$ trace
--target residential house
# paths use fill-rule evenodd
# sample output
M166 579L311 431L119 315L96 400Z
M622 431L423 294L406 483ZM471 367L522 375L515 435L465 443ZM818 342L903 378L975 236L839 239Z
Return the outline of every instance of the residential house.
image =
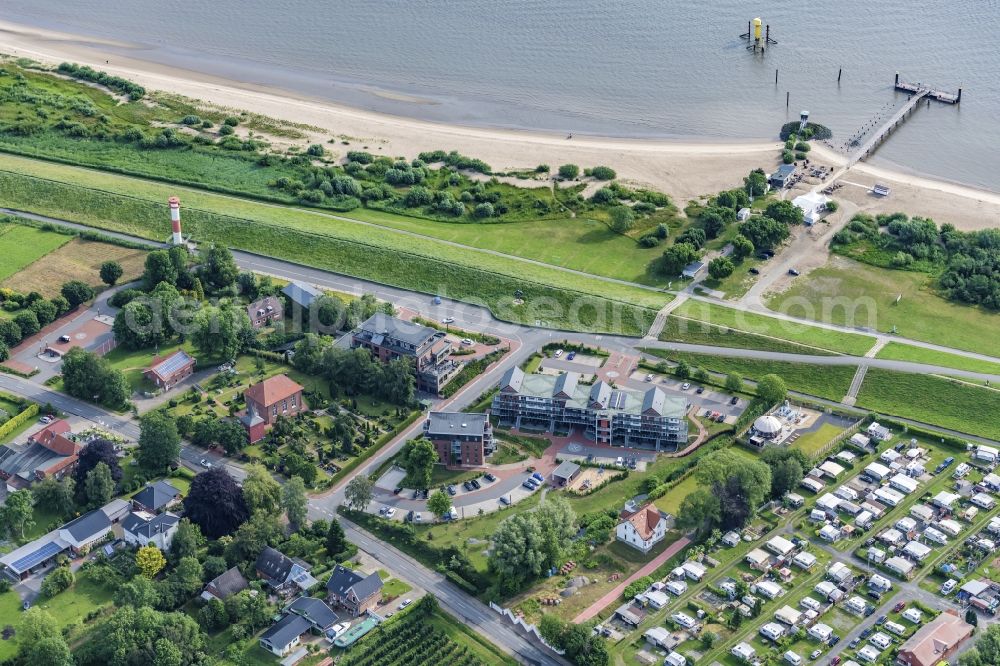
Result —
M844 473L844 467L832 461L827 460L818 467L821 473L835 480L839 478Z
M473 413L430 411L423 427L424 434L435 446L440 462L446 465L463 466L480 466L484 464L487 457L493 454L496 447L489 415L485 413Z
M450 357L452 346L445 332L396 318L383 313L377 313L361 324L351 335L351 348L367 348L376 360L385 363L398 358L407 358L413 363L417 388L436 395L458 371L461 365Z
M894 507L901 503L905 499L904 495L888 487L881 487L875 491L874 495L877 500L889 506Z
M794 545L791 541L780 536L776 536L766 542L765 547L766 548L779 557L785 557L794 549Z
M623 520L616 526L616 538L621 541L641 552L647 553L666 536L666 515L653 504L648 504L633 513L623 513Z
M892 588L892 582L887 578L879 574L873 574L868 581L868 587L879 593L884 593L890 591Z
M655 647L665 648L668 644L672 643L671 636L671 632L664 627L657 626L651 628L644 632L643 636L646 641Z
M890 430L876 422L872 422L869 426L866 431L869 437L877 441L885 441L891 438L892 435Z
M777 189L782 189L788 187L791 183L796 169L794 164L781 164L776 171L769 176L768 183L773 187Z
M65 524L59 531L59 536L68 546L74 555L82 555L89 551L93 546L106 539L112 528L112 522L102 509L95 509Z
M123 536L126 543L139 547L154 545L162 551L168 551L179 522L179 517L169 512L155 514L143 511L130 513L122 522Z
M302 596L295 599L285 610L303 617L309 621L315 633L324 634L338 622L338 615L320 598Z
M247 407L246 411L239 419L248 433L250 442L253 443L263 438L268 427L274 424L280 416L293 417L307 411L308 407L302 395L304 388L284 374L279 374L252 385L245 390L244 396Z
M319 289L304 283L293 281L288 284L282 289L282 293L287 297L290 303L302 309L308 309L312 304L322 293Z
M901 474L896 474L890 478L889 483L892 487L906 495L908 495L916 491L920 484L914 479L908 476Z
M866 466L864 472L868 477L876 481L882 481L890 475L891 470L883 464L874 462Z
M809 570L814 566L817 561L816 556L811 553L803 551L796 554L793 558L792 563L805 570Z
M940 491L930 502L941 509L951 510L954 504L959 500L959 496L957 494L945 491Z
M777 621L794 627L798 625L804 615L786 604L775 612L774 616Z
M381 598L383 582L377 573L372 573L366 576L354 570L338 565L331 574L326 585L328 601L333 605L339 605L345 608L355 617L360 615L375 607Z
M169 390L188 377L193 374L196 363L195 359L183 350L178 350L165 357L155 357L149 367L143 373L158 389Z
M996 500L990 495L986 493L977 493L970 498L971 503L985 510L992 510L996 505Z
M266 296L247 305L247 312L252 327L256 330L266 327L274 323L282 320L284 315L283 306L280 300L274 296Z
M934 517L934 510L924 504L916 504L911 507L910 511L910 515L916 519L926 523L932 521Z
M304 591L309 589L317 581L308 574L312 567L307 563L297 558L290 558L269 546L264 548L256 560L255 569L259 577L265 580L269 587L279 593L290 592L295 586Z
M908 560L898 556L895 556L888 559L884 562L884 566L891 571L901 577L905 578L909 578L915 568L913 563Z
M613 387L601 379L591 386L582 385L579 373L567 372L560 375L526 374L519 368L513 367L504 374L500 382L500 390L493 399L491 412L500 422L518 428L529 425L549 431L578 429L600 444L655 450L675 450L687 440L686 401L679 397L668 397L658 386L642 391Z
M751 568L763 571L768 571L770 568L770 564L771 556L764 551L758 548L755 548L746 554L744 559Z
M57 419L29 437L24 447L11 444L0 446L0 479L5 480L7 485L15 489L26 488L37 481L49 478L60 479L69 474L75 469L83 446L70 438L70 426L65 420Z
M181 492L167 481L161 480L148 484L131 498L133 509L137 511L143 511L154 514L166 510L179 503L181 499Z
M897 657L898 663L904 666L934 666L951 658L963 643L971 637L974 627L965 622L954 610L944 610L936 619L922 627L900 647Z
M704 577L706 573L705 567L698 563L693 561L688 561L683 563L681 567L687 577L695 581L701 581Z
M262 648L280 657L285 656L300 644L301 636L310 631L312 625L306 618L294 613L288 613L261 635L259 642Z
M842 530L828 523L820 530L819 535L821 538L829 542L834 542L840 539L842 535Z
M221 574L208 583L200 596L206 601L213 599L224 601L235 594L249 587L249 583L237 567L234 566Z

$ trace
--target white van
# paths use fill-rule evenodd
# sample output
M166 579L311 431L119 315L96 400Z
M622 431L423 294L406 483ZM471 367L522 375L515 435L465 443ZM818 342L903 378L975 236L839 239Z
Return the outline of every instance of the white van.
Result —
M940 592L945 595L950 594L954 590L957 585L957 581L953 579L948 579L941 587Z

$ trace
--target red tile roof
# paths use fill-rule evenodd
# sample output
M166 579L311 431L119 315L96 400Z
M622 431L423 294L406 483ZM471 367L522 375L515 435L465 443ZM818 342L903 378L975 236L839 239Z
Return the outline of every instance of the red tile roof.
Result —
M627 518L641 538L646 542L652 537L654 532L662 517L659 509L650 503Z
M899 660L912 666L933 666L948 658L954 649L972 635L973 627L967 623L953 611L946 610L934 620L920 628L916 633L901 646L899 653Z
M251 399L256 403L265 407L271 406L282 400L286 399L303 390L302 386L292 380L284 374L280 374L253 385L246 389L244 395L247 399Z
M29 441L35 441L44 444L57 435L64 435L71 430L69 423L62 419L57 419L47 425L36 433L29 437Z

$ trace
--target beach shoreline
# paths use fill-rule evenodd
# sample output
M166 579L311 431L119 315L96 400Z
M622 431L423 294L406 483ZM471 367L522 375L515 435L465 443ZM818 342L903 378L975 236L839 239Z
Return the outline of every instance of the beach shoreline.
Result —
M24 57L49 65L72 60L134 81L147 88L177 94L213 106L246 111L313 128L304 142L325 143L333 151L367 149L375 153L412 158L422 151L454 150L485 161L497 171L534 168L538 164L549 164L553 171L559 164L574 163L586 168L604 164L615 169L624 182L658 189L670 194L681 208L689 201L740 185L745 174L757 167L770 171L778 164L781 144L778 140L644 139L573 134L572 138L547 132L446 124L360 109L248 82L240 82L120 55L121 49L142 56L134 46L0 21L1 51L15 58ZM911 214L931 216L932 211L954 211L958 220L941 219L968 228L985 213L1000 217L1000 193L900 170L863 163L852 168L848 175L881 180L923 193L901 209ZM818 144L811 155L831 165L842 166L846 156ZM924 213L919 206L929 196L943 200ZM112 54L101 51L101 46L119 51Z

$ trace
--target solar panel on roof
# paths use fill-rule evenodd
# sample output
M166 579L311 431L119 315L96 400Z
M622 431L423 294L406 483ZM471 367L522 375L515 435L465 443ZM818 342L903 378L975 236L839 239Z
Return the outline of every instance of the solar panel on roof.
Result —
M615 409L621 409L625 403L626 395L621 391L613 391L609 402L609 406Z
M161 375L171 375L187 364L189 357L184 353L178 353L165 360L165 361L159 364L156 369Z
M16 572L24 572L52 557L59 553L62 549L56 542L49 542L37 550L15 561L11 566Z

